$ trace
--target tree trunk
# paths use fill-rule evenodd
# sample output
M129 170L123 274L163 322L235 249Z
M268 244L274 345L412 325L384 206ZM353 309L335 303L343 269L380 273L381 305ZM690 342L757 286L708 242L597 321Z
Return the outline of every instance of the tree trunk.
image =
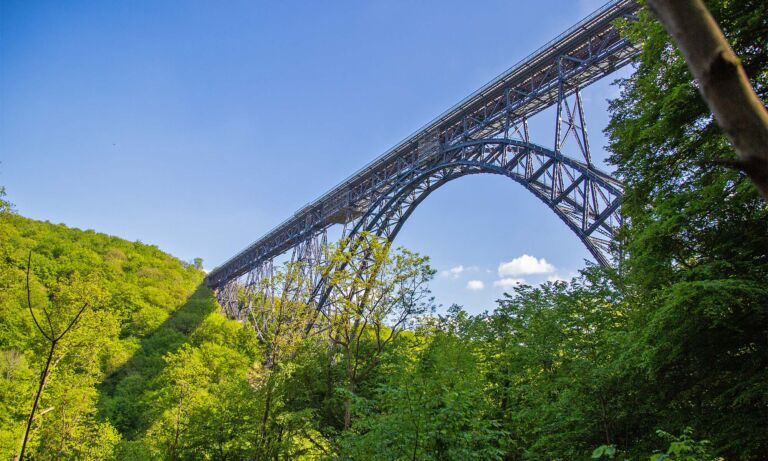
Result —
M355 392L355 384L354 369L351 358L351 351L348 351L347 357L346 374L347 374L346 378L347 383L346 388L348 393L345 397L344 402L344 430L348 430L351 425L352 399L351 395Z
M270 371L270 375L266 384L266 391L264 412L263 412L260 431L260 438L259 445L262 449L264 455L264 459L268 459L269 445L267 442L267 425L271 411L272 391L272 384L271 382L272 376ZM257 459L261 459L262 452L257 453Z
M347 430L351 427L351 422L352 400L350 396L346 396L344 402L344 430ZM353 392L354 387L351 382L347 387L347 389L350 393Z
M23 460L30 430L38 404L41 393L46 382L53 355L56 345L56 341L52 341L49 353L43 372L42 371L40 382L28 420L24 436L20 453L18 457L19 461Z
M177 408L177 412L175 424L175 430L174 441L171 447L170 460L175 461L177 456L177 449L180 436L180 425L182 409L184 394L184 389L182 386L178 405Z

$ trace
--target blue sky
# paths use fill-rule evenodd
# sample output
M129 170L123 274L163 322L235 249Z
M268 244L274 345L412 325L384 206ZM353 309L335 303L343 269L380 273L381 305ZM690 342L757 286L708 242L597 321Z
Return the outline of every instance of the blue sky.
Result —
M0 15L0 181L22 215L155 244L182 259L203 258L208 269L219 264L366 163L601 5L603 1L567 1L559 0L403 1L166 2L162 1L56 2L1 0ZM512 278L534 283L575 273L590 256L577 238L543 205L516 183L501 177L479 174L448 183L422 204L400 233L397 243L430 256L438 274L431 286L440 304L457 303L474 312L490 309ZM604 159L602 130L608 119L606 99L618 94L607 78L584 91L593 156ZM551 147L553 116L549 110L532 122L533 141Z

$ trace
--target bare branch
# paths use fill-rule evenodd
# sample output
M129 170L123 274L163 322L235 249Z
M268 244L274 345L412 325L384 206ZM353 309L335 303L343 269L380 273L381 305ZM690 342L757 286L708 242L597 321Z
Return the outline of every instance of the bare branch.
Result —
M52 334L53 336L53 330L51 330L51 336L48 335L41 327L34 313L32 306L31 299L30 282L30 277L31 261L32 251L30 251L28 255L28 262L26 274L26 284L27 300L28 308L30 312L32 318L36 326L43 336L50 341L53 341Z
M41 333L48 341L50 345L49 351L45 365L41 373L38 387L29 417L26 426L19 456L19 461L23 461L31 427L35 416L40 398L50 373L53 356L58 343L68 332L73 327L84 311L88 306L87 301L83 304L75 316L69 323L67 327L56 337L47 309L43 309L51 329L50 336L42 329L32 309L30 284L31 262L32 251L30 251L28 257L28 262L26 274L26 284L28 308L36 326ZM56 366L63 356L52 365ZM40 416L45 413L53 408L44 411Z

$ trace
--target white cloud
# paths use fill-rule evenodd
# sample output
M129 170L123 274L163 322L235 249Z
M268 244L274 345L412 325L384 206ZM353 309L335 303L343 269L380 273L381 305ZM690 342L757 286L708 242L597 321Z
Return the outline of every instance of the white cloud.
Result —
M466 269L462 266L464 265L459 265L443 271L442 270L441 275L448 278L457 279L465 270Z
M506 288L510 288L525 283L525 280L521 278L503 278L498 280L494 281L493 285L496 287Z
M543 258L538 258L525 254L506 262L502 262L498 267L498 271L499 277L513 277L521 275L539 274L543 274L555 272L556 268Z
M466 288L472 291L479 291L484 289L485 285L483 281L479 280L471 280L467 282Z

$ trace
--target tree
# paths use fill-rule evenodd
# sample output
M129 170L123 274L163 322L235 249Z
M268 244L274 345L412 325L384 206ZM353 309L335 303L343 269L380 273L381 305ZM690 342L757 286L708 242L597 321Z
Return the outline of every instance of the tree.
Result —
M583 271L570 282L547 283L536 287L522 285L515 288L513 293L504 295L493 312L465 322L465 333L479 343L488 381L488 393L495 404L493 416L510 435L503 445L513 459L537 458L548 459L578 459L589 453L591 448L601 443L628 446L642 432L644 408L632 400L632 393L639 385L623 367L631 370L633 365L625 362L622 356L630 323L630 312L617 285L617 275L609 270L592 267Z
M197 258L194 258L193 263L194 267L199 270L203 270L203 259L199 257L195 257Z
M290 433L292 428L287 424L289 418L283 418L283 423L277 423L276 413L285 409L279 407L281 386L286 385L284 371L281 367L285 361L292 361L306 337L306 328L316 317L315 307L309 301L314 286L313 279L310 274L313 269L307 261L291 260L267 276L244 287L239 292L240 302L245 312L245 322L254 332L262 358L261 363L253 368L252 373L262 401L260 428L255 443L256 459L269 459L290 443Z
M697 80L699 90L720 126L736 149L740 159L726 162L748 175L766 200L768 200L768 135L768 110L752 88L744 68L712 16L701 0L649 0L648 5L677 43L693 75Z
M420 460L488 460L501 459L503 452L499 445L508 435L493 417L492 406L477 349L479 344L462 335L463 326L454 329L455 324L464 322L464 313L454 310L449 316L426 324L415 332L403 336L382 361L382 368L374 394L366 403L366 411L341 438L340 459L392 460L397 459Z
M6 195L6 190L4 186L0 186L0 215L8 213L13 212L13 204L9 202L5 199Z
M768 435L755 429L768 415L763 398L768 380L768 317L765 310L768 274L768 209L755 187L739 172L718 167L715 162L734 154L702 98L686 63L661 26L648 11L640 11L637 21L627 24L626 34L642 46L635 74L621 82L621 96L612 102L609 129L611 161L626 184L622 212L626 222L621 234L627 258L624 264L625 301L631 305L633 321L625 355L634 358L638 375L645 375L653 386L648 391L657 410L649 424L676 433L691 425L713 443L723 456L753 460L768 450ZM768 42L768 4L762 0L708 1L708 7L742 62L756 92L764 101L768 96L768 48L755 45Z
M54 309L51 313L46 305L39 307L44 315L47 327L41 326L32 306L30 284L30 275L32 255L30 250L28 258L26 282L27 292L27 305L31 316L39 332L49 343L49 350L45 364L40 377L37 391L27 423L18 460L23 460L32 423L35 416L42 391L47 382L55 350L57 346L67 333L71 330L85 310L93 300L93 295L88 293L89 287L78 286L79 279L75 276L73 285L62 289L55 298L58 303L53 304ZM66 315L74 302L78 306L74 308L74 315Z
M329 252L334 255L331 263L335 268L331 273L330 284L333 288L325 316L329 323L328 338L334 349L340 352L344 366L344 404L343 428L348 429L351 424L353 398L359 382L375 369L387 347L392 343L414 318L433 310L433 301L427 283L436 273L428 264L428 258L404 249L390 252L390 242L371 234L362 234L351 245L345 241L340 242L338 248Z
M177 352L166 355L167 367L159 378L163 384L160 392L152 398L161 402L162 415L156 420L156 426L150 429L150 434L166 446L164 452L166 458L174 461L183 458L188 445L186 441L189 428L189 416L192 407L199 405L209 398L206 383L210 380L211 370L206 366L205 361L200 351L195 348L186 346Z

